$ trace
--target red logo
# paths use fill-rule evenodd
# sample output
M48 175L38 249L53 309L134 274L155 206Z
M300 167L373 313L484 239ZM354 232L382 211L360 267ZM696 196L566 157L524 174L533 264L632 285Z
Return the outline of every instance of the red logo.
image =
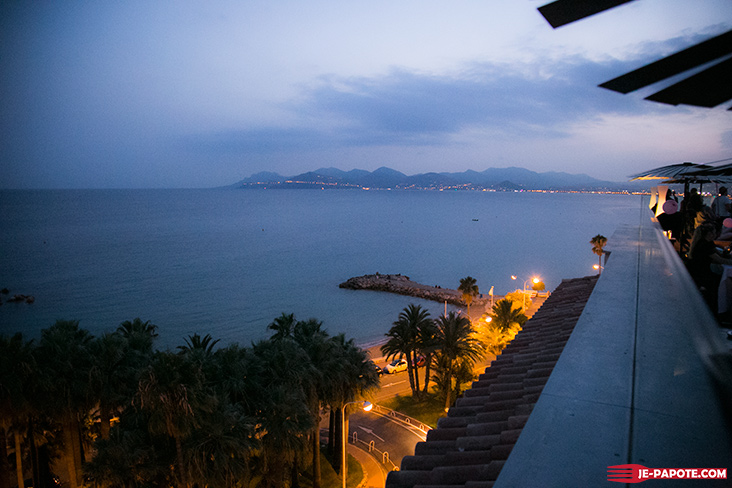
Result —
M649 479L727 479L727 468L671 468L667 469L657 468L648 468L642 465L633 464L608 466L608 481L627 483L637 483L645 481Z

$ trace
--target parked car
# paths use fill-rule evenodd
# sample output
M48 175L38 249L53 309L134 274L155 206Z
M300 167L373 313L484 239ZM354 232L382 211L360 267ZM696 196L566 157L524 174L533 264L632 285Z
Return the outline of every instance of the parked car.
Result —
M374 365L375 371L378 376L381 376L383 373L383 369L377 365L375 363Z
M413 366L417 368L424 367L426 363L426 358L423 356L419 356Z
M383 372L387 374L391 374L396 373L407 370L407 359L396 359L383 368Z

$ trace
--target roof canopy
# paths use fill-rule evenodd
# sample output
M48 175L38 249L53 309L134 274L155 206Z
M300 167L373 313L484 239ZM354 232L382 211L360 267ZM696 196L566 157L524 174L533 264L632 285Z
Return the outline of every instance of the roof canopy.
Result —
M701 170L708 170L713 169L710 165L698 164L687 162L682 163L674 164L660 167L649 170L630 176L630 180L679 180L674 182L694 181L698 176L689 174Z
M601 84L598 86L625 94L684 73L689 75L647 97L646 100L675 105L681 104L712 108L732 99L732 58L728 58L732 51L732 30L724 33ZM537 9L553 27L556 28L634 0L556 0Z
M634 0L557 0L538 9L549 23L555 28L576 21L622 4L627 3Z
M689 176L710 177L715 177L718 179L727 179L732 178L732 163L724 165L706 169L700 169L693 171L688 174Z

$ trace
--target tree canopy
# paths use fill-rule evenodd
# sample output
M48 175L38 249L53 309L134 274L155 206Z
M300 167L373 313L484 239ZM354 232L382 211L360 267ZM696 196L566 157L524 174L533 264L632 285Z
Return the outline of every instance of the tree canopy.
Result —
M319 464L302 462L308 452L319 461L319 426L321 409L337 408L344 403L370 394L379 384L372 362L364 351L342 335L331 337L317 320L296 321L293 315L284 314L273 321L273 337L244 348L235 343L223 346L208 334L191 334L175 350L156 350L157 327L139 319L124 322L114 331L95 337L74 321L60 321L42 332L39 343L24 340L21 334L0 337L0 446L5 462L0 462L0 488L24 485L23 479L33 478L33 487L50 488L51 459L58 456L72 487L81 486L84 476L94 485L104 487L165 486L278 487L297 486L298 475L305 469L319 470ZM37 423L43 423L44 439L32 434ZM7 461L14 450L17 454L15 466ZM313 486L318 486L319 476L313 475Z

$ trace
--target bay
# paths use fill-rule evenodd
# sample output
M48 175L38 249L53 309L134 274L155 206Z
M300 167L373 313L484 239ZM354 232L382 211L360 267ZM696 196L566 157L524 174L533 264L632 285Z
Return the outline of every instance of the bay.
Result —
M344 333L364 346L381 338L404 307L413 302L427 307L435 317L444 311L442 304L378 292L343 290L337 286L347 278L370 273L400 273L423 283L455 289L464 276L474 276L483 294L493 285L498 296L523 286L524 280L538 274L550 291L564 279L593 274L597 260L588 241L597 233L609 237L620 224L638 221L642 204L640 195L519 192L307 190L68 190L0 191L0 288L36 297L34 304L4 303L0 308L0 334L22 331L27 337L36 337L58 319L80 320L80 325L95 334L114 330L122 321L140 317L159 326L161 348L179 346L190 333L209 334L225 343L238 342L244 345L269 336L266 325L283 312L294 313L298 319L318 318L331 334Z

